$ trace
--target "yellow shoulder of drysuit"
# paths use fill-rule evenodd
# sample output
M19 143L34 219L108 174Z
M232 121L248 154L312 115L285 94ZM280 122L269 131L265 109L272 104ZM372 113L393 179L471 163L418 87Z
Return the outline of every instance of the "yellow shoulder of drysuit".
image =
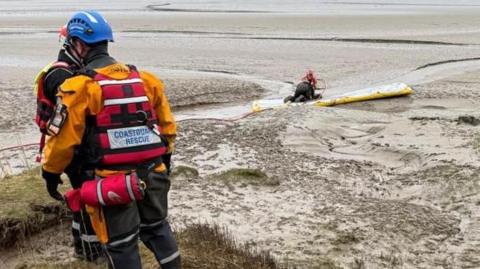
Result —
M112 63L114 64L107 65L107 66L96 69L95 68L95 72L106 76L112 79L124 79L128 77L130 72L129 67L126 65L122 63Z
M147 96L154 107L158 119L162 134L167 137L172 147L169 151L173 150L174 139L176 135L176 124L168 101L166 96L164 92L164 85L162 81L152 74L145 71L141 71L140 74L141 78L144 83L145 89Z
M44 82L42 80L42 79L44 76L49 70L55 62L51 62L45 66L39 71L35 77L34 82L33 89L34 95L37 95L39 88L39 84Z
M80 75L66 80L61 86L57 96L59 105L65 105L67 112L67 117L57 136L49 137L45 147L45 157L43 165L43 169L49 172L56 173L62 173L71 161L73 157L75 146L80 145L85 128L85 118L88 113L100 111L102 106L101 95L101 91L97 83L87 76Z

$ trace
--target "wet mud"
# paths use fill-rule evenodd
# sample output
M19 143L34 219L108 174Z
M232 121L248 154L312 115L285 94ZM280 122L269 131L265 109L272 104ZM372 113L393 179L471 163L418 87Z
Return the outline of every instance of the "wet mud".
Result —
M180 126L175 164L193 167L200 173L197 177L174 180L172 193L173 215L182 215L186 220L205 219L226 223L241 239L271 251L279 257L289 257L291 263L306 268L325 261L341 268L431 268L438 266L448 268L474 268L478 260L472 251L478 245L477 202L480 179L479 175L478 128L471 124L479 115L476 109L479 99L469 106L451 104L447 111L429 103L428 99L416 99L415 95L410 98L381 100L369 103L367 110L362 104L340 106L330 109L299 107L269 111L236 122L200 121L183 121ZM231 169L248 168L260 169L280 184L264 186L226 185L221 182L209 181L210 175ZM396 105L394 110L384 109Z
M434 3L401 4L407 7L399 13L396 2L390 4L354 2L320 2L332 6L376 5L389 12L367 16L369 10L323 10L317 14L229 14L227 19L219 12L230 9L215 5L207 15L198 6L186 9L193 12L145 11L145 3L130 10L105 8L117 30L119 42L114 43L115 56L158 74L165 79L167 95L179 120L177 145L173 160L178 173L173 176L170 197L170 217L175 225L205 221L226 226L239 241L272 253L276 259L299 268L477 268L479 263L480 233L478 203L480 187L479 63L478 14L474 4L452 9L442 8ZM5 146L38 141L32 119L34 99L30 87L31 79L42 64L49 62L57 50L48 40L57 38L53 32L65 19L62 12L36 17L36 28L32 30L29 16L25 23L21 16L9 16L10 7L0 18L4 25L0 31L9 37L0 41L1 71L8 78L0 82L0 106L9 112L1 115L0 144ZM331 108L297 107L268 111L228 121L220 117L241 114L253 98L282 98L307 68L313 68L328 82L327 97L355 89L401 81L412 85L415 92L409 97L365 102ZM1 260L18 261L26 253L26 257L43 261L72 258L68 229L63 223L59 235L48 230L30 243L1 256ZM2 164L13 160L22 168L22 159L34 157L35 148L2 154ZM248 181L235 182L239 172L253 171L264 184L252 184ZM428 12L418 14L408 6L425 8ZM53 244L60 250L43 255ZM10 33L28 33L38 31L35 35L15 35ZM126 14L130 16L128 26L123 22ZM342 16L331 16L330 11L337 12ZM448 3L441 6L462 6Z

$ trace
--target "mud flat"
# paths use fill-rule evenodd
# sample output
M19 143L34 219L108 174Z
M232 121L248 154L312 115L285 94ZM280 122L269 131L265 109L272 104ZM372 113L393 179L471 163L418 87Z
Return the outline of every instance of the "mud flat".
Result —
M437 267L474 268L480 261L474 251L480 243L477 204L479 189L480 138L477 84L479 72L471 72L416 87L416 93L409 97L368 102L330 108L315 108L299 107L269 111L232 123L209 121L186 121L181 123L175 164L196 168L200 175L180 180L175 178L171 195L172 216L192 221L203 219L219 222L231 227L240 238L304 268L329 264L345 268L433 268ZM230 184L217 180L217 175L235 168L260 169L278 184Z
M99 0L95 7L105 11L117 34L111 51L118 59L149 70L165 79L168 96L176 113L204 110L203 105L229 108L239 102L246 103L261 95L282 94L244 77L253 77L278 83L296 81L305 68L314 68L328 84L327 96L355 89L392 82L405 82L414 87L416 93L409 97L368 102L330 108L299 107L268 111L235 121L217 120L185 120L180 122L170 207L172 221L180 227L201 220L225 225L242 243L270 252L280 261L303 268L477 268L479 263L480 232L478 211L480 138L479 90L480 50L478 5L448 4L437 2L379 5L372 1L350 3L306 1L302 9L284 10L265 5L256 8L266 13L223 12L233 7L211 4L209 12L187 3L172 5L156 11L148 9L149 1L113 9ZM12 7L0 12L0 74L0 104L4 112L1 116L0 145L7 146L36 141L36 132L32 120L34 99L29 84L36 72L56 54L55 31L68 17L61 9L72 10L53 1L48 9L34 5L26 11L24 1L18 8L10 1L0 1ZM53 241L61 249L59 257L70 257L66 235ZM33 149L28 149L29 154L3 155L4 160L15 159L22 170L22 158L30 159L34 154ZM19 263L26 248L9 252L8 259ZM45 242L50 240L40 236L39 242Z

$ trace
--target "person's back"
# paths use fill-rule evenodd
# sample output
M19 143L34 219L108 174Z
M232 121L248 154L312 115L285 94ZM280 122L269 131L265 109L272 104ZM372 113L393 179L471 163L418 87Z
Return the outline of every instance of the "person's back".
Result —
M138 117L137 111L142 110L138 109L138 98L133 91L131 74L133 72L137 73L140 79L148 101L155 107L156 112L154 116L158 119L162 135L166 137L170 145L174 146L174 140L176 132L176 126L167 100L163 92L163 83L150 73L143 71L138 71L132 67L118 62L108 54L107 43L102 44L98 44L90 50L83 60L86 64L85 68L81 72L81 74L65 81L61 88L62 103L70 109L70 113L78 114L80 120L84 117L94 116L99 114L104 107L103 84L115 84L114 80L119 80L126 92L123 96L115 99L123 99L124 105L128 105L119 109L129 109L130 114L126 111L119 111L118 115L110 115L113 117L129 117L133 118ZM80 123L71 122L73 124L65 124L61 129L69 131L62 131L70 134L77 132ZM90 155L89 160L93 165L101 165L96 168L108 168L108 164L102 163L92 163L98 160L99 156L94 156ZM66 161L59 158L53 162L55 156L51 156L51 163L63 163ZM81 142L80 137L70 138L71 142L77 144ZM97 146L95 142L87 146L87 151L91 152L95 149L88 149ZM93 128L88 128L93 121L89 120L86 131L91 132ZM87 107L77 104L83 101L87 101ZM87 137L85 140L91 142L91 138ZM129 94L132 101L129 106ZM102 77L102 81L98 81L98 77ZM124 80L128 80L126 84Z
M163 83L150 73L144 72L137 72L135 68L115 61L108 53L107 41L113 41L110 27L98 13L89 11L76 13L69 22L69 37L73 51L86 65L83 74L67 80L62 84L58 95L61 101L58 111L64 110L68 116L63 123L57 136L51 138L47 144L43 169L51 173L61 173L72 155L73 148L81 143L85 134L89 163L96 167L96 178L94 182L98 188L87 195L98 198L99 204L86 205L99 240L105 245L110 268L126 268L131 269L142 268L138 249L138 236L155 255L162 269L173 268L180 268L180 258L177 246L167 219L167 196L170 186L166 164L173 150L176 131L176 126L163 90ZM127 201L107 189L117 182L127 182ZM131 191L132 178L139 178L144 192L143 200L138 200Z

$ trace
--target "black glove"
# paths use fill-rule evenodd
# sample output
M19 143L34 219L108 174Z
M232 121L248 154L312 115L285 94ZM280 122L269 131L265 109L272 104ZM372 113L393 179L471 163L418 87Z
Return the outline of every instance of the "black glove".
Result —
M63 184L62 180L60 178L60 174L57 174L51 173L42 169L42 177L45 179L46 183L46 187L49 194L53 199L60 201L64 201L64 200L63 196L59 193L57 189L59 184Z
M164 153L166 154L162 155L162 160L165 165L167 170L167 174L170 175L171 169L171 160L172 154L170 153Z

